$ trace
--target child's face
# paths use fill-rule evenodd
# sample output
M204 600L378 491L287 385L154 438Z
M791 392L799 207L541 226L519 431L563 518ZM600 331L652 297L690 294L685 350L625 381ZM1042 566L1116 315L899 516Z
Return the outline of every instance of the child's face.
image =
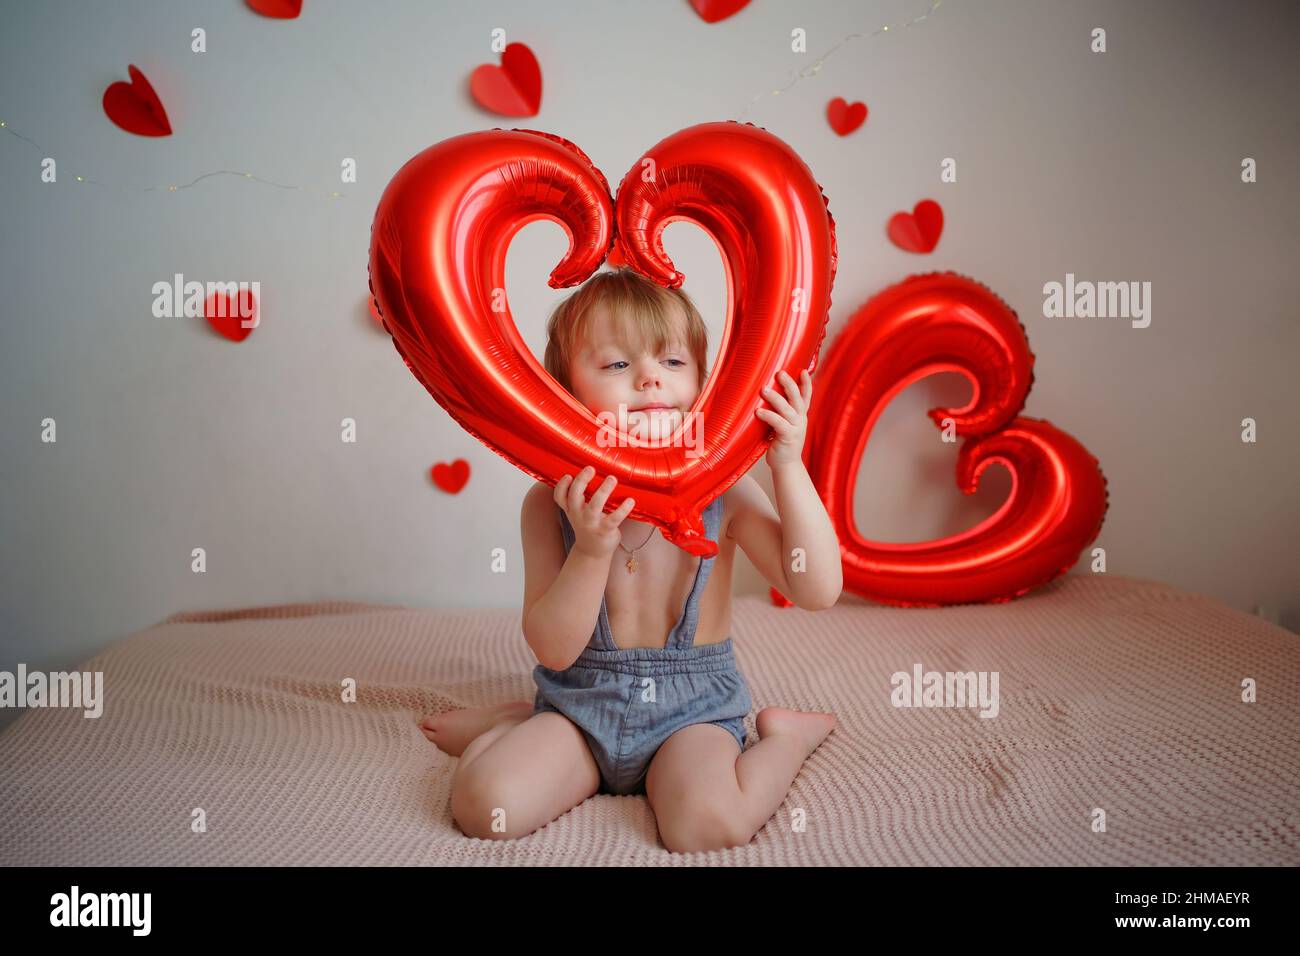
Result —
M635 355L613 335L613 317L600 305L593 316L590 338L579 345L570 367L570 379L574 395L595 414L606 412L619 413L619 406L624 405L627 412L642 410L651 418L675 413L686 416L699 394L699 368L683 340L670 341L659 355L652 355L647 350ZM658 411L646 407L653 405L666 405L666 409ZM679 316L679 329L684 325L684 317Z

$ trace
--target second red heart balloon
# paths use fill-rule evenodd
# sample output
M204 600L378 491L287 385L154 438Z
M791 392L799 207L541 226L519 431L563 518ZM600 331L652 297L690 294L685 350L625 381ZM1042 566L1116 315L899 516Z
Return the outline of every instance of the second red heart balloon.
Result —
M1046 421L1019 416L1033 381L1033 357L1020 319L998 296L974 280L950 272L914 276L876 295L850 319L825 356L810 413L804 460L840 539L845 588L864 597L890 604L927 606L1009 600L1066 572L1098 534L1107 508L1106 482L1097 461L1078 440ZM967 438L958 455L956 482L964 494L974 493L981 473L994 462L1004 464L1014 476L1010 496L996 514L965 532L934 541L897 544L867 540L859 531L852 512L856 476L874 424L890 400L914 382L936 372L959 372L971 382L972 402L961 408L935 408L928 413L940 429L950 421L955 434Z

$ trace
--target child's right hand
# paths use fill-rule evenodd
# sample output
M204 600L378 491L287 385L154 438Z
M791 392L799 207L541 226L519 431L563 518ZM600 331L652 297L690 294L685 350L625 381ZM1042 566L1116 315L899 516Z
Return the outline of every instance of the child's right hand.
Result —
M606 558L612 555L621 540L620 525L634 507L635 501L630 496L615 510L606 514L603 509L618 480L611 474L599 485L589 500L584 500L585 489L595 473L595 469L588 465L575 477L566 474L556 484L554 494L555 502L563 508L575 533L575 549L595 558Z

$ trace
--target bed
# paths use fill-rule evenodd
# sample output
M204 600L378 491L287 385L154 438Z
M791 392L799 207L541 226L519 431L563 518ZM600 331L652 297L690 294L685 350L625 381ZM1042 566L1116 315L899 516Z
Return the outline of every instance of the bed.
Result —
M777 607L761 596L736 597L732 634L755 704L835 712L840 725L803 766L783 806L748 845L710 853L674 854L662 847L646 796L596 795L524 839L501 841L467 838L456 828L448 809L454 761L427 742L416 722L428 712L532 697L531 657L514 610L456 610L335 602L178 613L107 648L78 669L103 672L106 701L98 719L67 708L27 709L0 737L0 863L17 865L1300 865L1300 636L1208 598L1150 580L1075 573L1008 604L913 610L880 606L849 596L826 612ZM999 713L983 718L974 707L898 707L891 675L924 671L999 673ZM355 703L341 699L346 679L356 680ZM1257 701L1242 701L1245 679L1255 681ZM748 746L757 742L751 711Z

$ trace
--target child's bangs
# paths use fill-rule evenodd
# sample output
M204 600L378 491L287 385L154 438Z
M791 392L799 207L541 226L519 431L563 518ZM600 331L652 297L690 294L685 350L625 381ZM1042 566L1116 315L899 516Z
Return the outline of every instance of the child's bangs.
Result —
M683 339L682 320L672 303L653 295L622 297L617 301L606 298L605 303L620 319L613 324L612 331L616 341L625 350L633 354L645 351L655 354L662 353L670 344L677 343L684 348L688 345ZM592 316L590 310L583 318L583 323L589 325ZM584 335L589 331L589 327L583 330Z
M703 387L707 371L707 331L695 307L684 294L658 286L627 268L620 269L598 273L555 309L548 324L548 339L545 357L545 369L567 390L572 391L569 379L569 364L577 357L581 344L592 340L596 316L603 312L613 319L608 330L615 344L630 354L661 354L674 345L694 358L698 365L699 385Z

